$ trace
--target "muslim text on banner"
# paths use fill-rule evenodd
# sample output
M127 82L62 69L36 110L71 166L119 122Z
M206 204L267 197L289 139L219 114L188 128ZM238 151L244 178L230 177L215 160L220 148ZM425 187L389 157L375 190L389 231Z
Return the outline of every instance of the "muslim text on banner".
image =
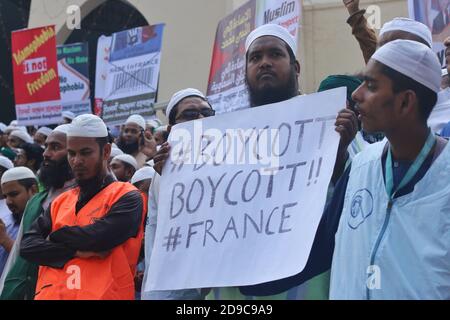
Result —
M173 290L191 288L203 288L251 285L288 277L301 272L305 267L325 204L328 187L336 159L339 137L334 125L338 112L345 103L345 87L321 93L297 97L281 103L229 113L177 125L172 129L169 139L172 149L161 178L156 237L150 264L150 268L144 290Z
M217 30L213 53L207 92L208 99L218 114L232 111L249 107L248 93L245 82L245 42L248 35L253 29L264 24L280 24L289 30L297 40L298 34L298 28L300 20L301 4L296 0L292 1L280 0L265 0L261 1L251 0L220 21Z
M57 62L55 29L54 25L45 27L16 31L12 32L12 57L15 99L16 105L16 117L20 125L37 125L56 124L61 122L61 106Z
M77 115L91 113L89 72L88 55L88 43L75 43L77 44L72 44L57 46L58 68L60 83L61 100L63 111L70 111Z
M160 65L162 38L164 26L162 23L157 25L141 27L113 34L112 39L111 48L106 79L102 110L102 116L104 121L109 125L123 124L131 114L139 114L146 118L150 118L155 112L153 106L156 99Z

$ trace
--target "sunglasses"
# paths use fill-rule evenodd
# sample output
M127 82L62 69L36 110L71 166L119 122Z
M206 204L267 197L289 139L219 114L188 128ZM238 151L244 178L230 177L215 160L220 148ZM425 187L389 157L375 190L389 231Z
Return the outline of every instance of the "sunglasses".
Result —
M196 110L186 110L181 113L177 119L178 120L182 119L185 120L194 120L199 118L200 114L204 117L207 117L214 116L216 111L210 108L204 108L206 109Z

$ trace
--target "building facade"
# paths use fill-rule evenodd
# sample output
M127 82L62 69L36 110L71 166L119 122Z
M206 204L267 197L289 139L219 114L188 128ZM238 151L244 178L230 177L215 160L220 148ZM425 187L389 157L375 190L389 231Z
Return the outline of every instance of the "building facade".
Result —
M141 14L149 24L165 23L158 101L163 102L168 100L174 91L187 87L194 87L206 91L213 46L218 22L224 17L243 4L247 0L191 0L187 1L171 0L119 0L124 4ZM303 0L303 6L299 37L299 55L301 66L300 86L305 93L315 92L321 80L331 74L353 73L363 70L364 62L360 49L346 22L348 15L342 0ZM85 19L107 0L32 0L30 12L29 28L52 24L56 25L58 44L66 43L73 31L67 27L67 8L71 5L77 5L80 9L81 19ZM407 0L377 0L367 1L361 0L361 7L366 9L369 5L374 13L368 15L371 22L378 28L385 22L397 16L408 16ZM103 18L98 23L110 23ZM103 12L103 17L109 15Z

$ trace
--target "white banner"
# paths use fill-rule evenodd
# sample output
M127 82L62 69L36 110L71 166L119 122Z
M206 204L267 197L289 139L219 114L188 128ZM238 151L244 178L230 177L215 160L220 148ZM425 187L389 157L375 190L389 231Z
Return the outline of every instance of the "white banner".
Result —
M109 59L110 55L111 47L112 37L101 36L98 40L97 47L96 73L95 86L95 102L94 113L100 116L102 112L102 108L103 100L105 96L105 89L108 72Z
M102 119L109 125L118 125L123 124L130 115L139 114L148 119L155 114L153 106L156 100L160 66L162 40L164 24L157 24L157 25L141 27L115 33L112 35L111 49L107 69L107 75L102 107Z
M180 124L174 127L169 138L173 150L161 176L157 231L145 290L170 290L251 285L289 277L302 271L306 264L324 207L328 188L335 162L339 139L334 124L339 110L345 105L346 97L345 87L321 93L297 97L281 103L231 113Z
M90 91L89 70L88 55L89 55L87 43L77 43L71 44L57 46L58 64L58 71L60 84L61 100L63 111L68 111L72 112L76 115L87 114L91 114Z

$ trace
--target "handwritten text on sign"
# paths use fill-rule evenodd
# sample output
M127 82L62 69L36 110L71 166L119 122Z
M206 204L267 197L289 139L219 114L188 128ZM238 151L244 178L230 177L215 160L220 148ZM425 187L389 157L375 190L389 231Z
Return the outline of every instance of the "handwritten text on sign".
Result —
M338 111L345 106L345 89L340 88L322 93L299 97L280 103L185 123L174 127L169 138L172 148L171 156L165 167L161 178L157 233L146 288L153 290L167 290L247 285L271 281L299 273L305 266L324 207L328 185L333 171L339 139L334 126Z

